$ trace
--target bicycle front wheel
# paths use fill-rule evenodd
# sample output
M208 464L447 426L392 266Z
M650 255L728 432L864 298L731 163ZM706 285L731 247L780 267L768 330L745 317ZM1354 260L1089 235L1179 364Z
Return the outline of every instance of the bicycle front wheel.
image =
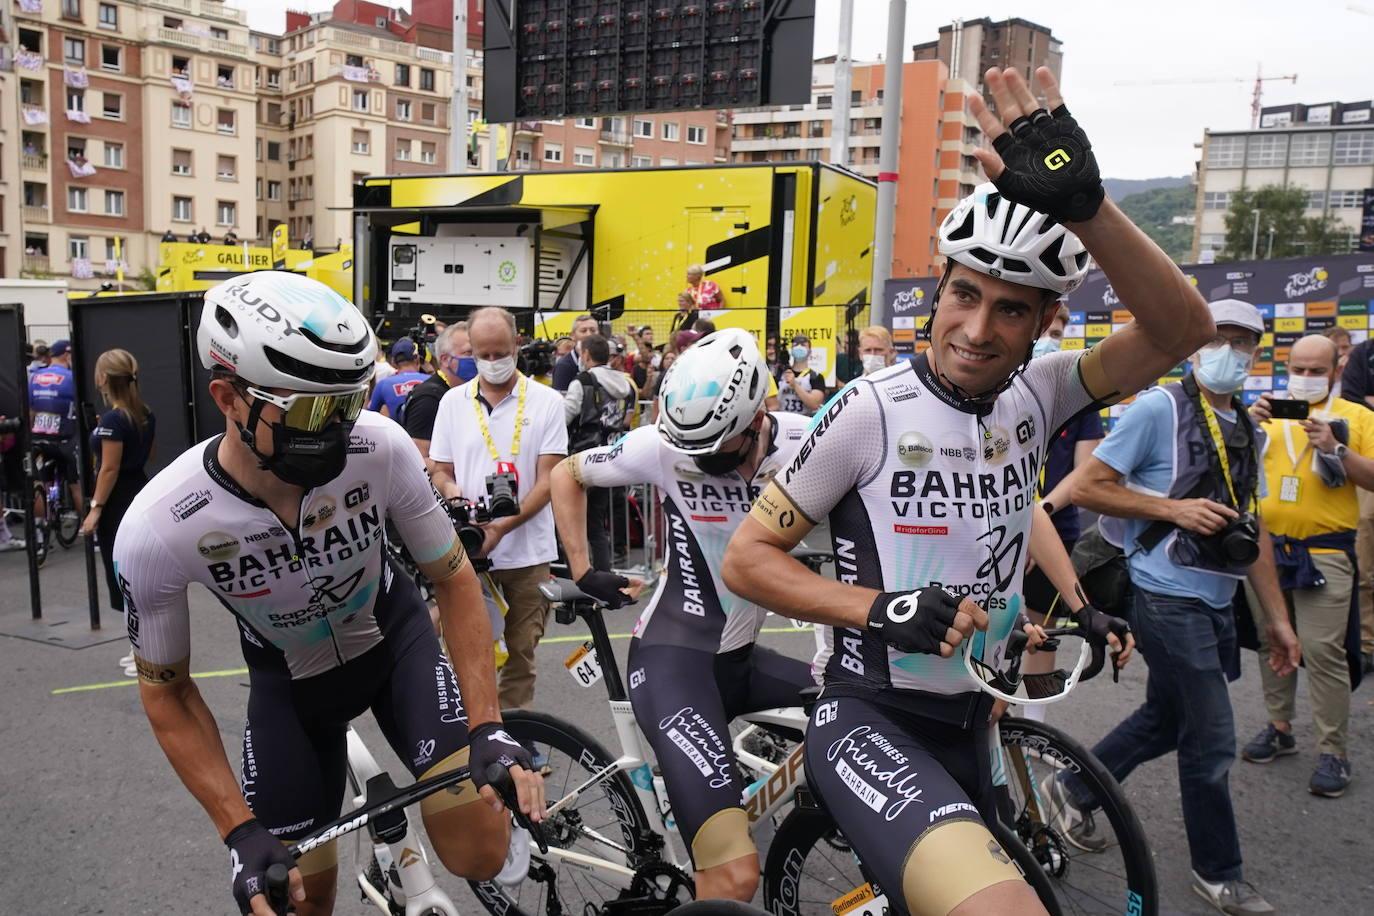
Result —
M1125 798L1119 783L1087 749L1052 725L1006 716L998 725L1007 780L1002 819L1033 856L1052 886L1064 914L1128 914L1132 916L1153 916L1158 913L1159 901L1155 869L1144 829ZM1072 803L1063 779L1072 778L1095 800L1091 809L1085 812Z
M869 882L850 846L828 814L800 791L796 803L778 828L770 845L762 879L764 908L776 916L830 916L838 902L861 891ZM876 905L872 911L879 912L881 907Z
M647 817L625 772L611 772L583 790L577 799L544 822L551 853L557 848L636 870L657 855ZM505 888L493 882L469 882L476 896L493 916L535 916L555 912L577 916L598 911L622 895L622 888L593 867L571 867L555 856L543 857L537 848L532 848L529 875L517 888ZM531 751L544 778L547 800L551 806L611 766L615 758L594 738L580 728L543 713L527 711L503 712L504 729ZM664 880L662 886L672 892L680 891L680 882Z

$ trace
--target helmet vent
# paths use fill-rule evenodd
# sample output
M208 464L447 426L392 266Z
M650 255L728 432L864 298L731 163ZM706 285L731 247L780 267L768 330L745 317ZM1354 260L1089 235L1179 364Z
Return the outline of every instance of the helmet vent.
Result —
M1089 253L1085 251L1079 253L1074 256L1076 265L1081 270L1086 264L1089 258Z
M950 230L946 237L951 241L958 241L971 238L973 234L974 218L973 208L966 209L964 221L958 226Z
M1025 214L1018 225L1015 230L1011 230L1011 220L1009 219L1003 226L1001 241L1005 244L1008 240L1009 231L1012 238L1014 238L1021 233L1029 222L1037 213L1026 206Z
M996 262L997 256L981 247L975 247L969 250L969 254L978 260L986 264L990 265Z
M239 332L238 326L236 321L230 313L223 307L217 305L214 318L232 339L237 339Z
M1023 274L1030 274L1031 270L1030 265L1024 261L1017 259L1003 257L1003 269L1007 271L1011 271Z
M1051 244L1040 254L1039 259L1044 266L1053 274L1057 276L1064 275L1063 266L1060 259L1064 236L1061 235L1053 240Z
M738 359L742 353L742 347L736 343L728 349L731 356Z
M998 209L1002 200L1000 193L989 193L986 198L986 207L988 218L995 218Z
M291 377L323 385L341 385L358 384L366 381L373 370L373 366L366 364L358 369L338 369L314 366L265 345L263 351L269 362L275 369Z
M369 342L369 335L365 334L353 343L338 344L327 342L305 327L298 327L294 329L317 347L332 352L348 354L354 354L362 352L367 346Z

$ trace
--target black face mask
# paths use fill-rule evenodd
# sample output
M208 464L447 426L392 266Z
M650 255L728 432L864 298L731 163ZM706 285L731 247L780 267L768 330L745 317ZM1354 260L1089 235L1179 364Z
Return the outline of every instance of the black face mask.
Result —
M746 442L743 448L737 452L718 453L696 456L693 459L699 470L710 476L723 476L735 472L747 459L756 445L758 434L757 430L750 429L746 433Z
M248 430L257 428L263 404L262 400L252 399L250 409L248 428L236 422L242 440L259 460L259 466L275 475L285 483L309 490L329 483L342 473L346 465L348 440L353 423L333 422L319 433L309 433L293 429L282 423L268 424L272 432L273 454L265 455L256 448L256 436Z

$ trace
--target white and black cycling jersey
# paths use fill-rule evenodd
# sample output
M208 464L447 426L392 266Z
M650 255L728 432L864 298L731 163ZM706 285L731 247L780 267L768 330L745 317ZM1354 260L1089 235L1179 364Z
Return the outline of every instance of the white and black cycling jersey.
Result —
M297 528L289 528L266 505L241 488L216 460L221 436L192 447L159 473L137 496L120 525L115 551L116 574L125 598L130 639L138 659L159 666L180 664L190 657L187 588L195 582L204 586L237 617L245 641L279 653L293 680L314 676L354 660L382 641L377 619L378 602L389 600L393 571L385 556L385 523L389 517L416 561L425 566L462 553L452 522L436 496L414 444L393 420L364 411L350 434L346 470L332 482L304 493Z
M767 610L726 590L720 573L726 546L763 486L791 462L809 421L794 414L772 412L762 434L769 436L765 456L751 481L737 474L707 476L690 457L666 447L654 426L639 426L612 445L575 454L573 471L585 487L614 487L648 482L656 486L664 512L665 568L655 591L641 615L634 632L643 644L668 644L715 653L730 652L755 641Z
M1001 651L1022 604L1021 589L1037 480L1047 443L1060 427L1092 402L1078 375L1082 350L1036 358L990 406L978 410L950 394L936 379L924 355L849 383L817 413L796 459L773 480L784 498L771 508L783 528L793 523L785 513L797 512L813 525L828 517L839 579L886 592L941 585L973 598L989 612L989 630L974 637L973 651L991 662ZM827 687L844 685L900 703L922 696L954 697L976 689L960 659L900 652L866 630L826 627L820 664Z

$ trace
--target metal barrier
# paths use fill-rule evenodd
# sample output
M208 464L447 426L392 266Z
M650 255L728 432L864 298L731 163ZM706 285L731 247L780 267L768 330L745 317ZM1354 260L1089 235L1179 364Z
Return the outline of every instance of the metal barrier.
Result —
M30 455L27 375L24 354L25 327L23 304L0 304L0 341L11 340L14 347L0 347L0 416L19 419L16 450L22 456ZM6 500L23 513L30 592L30 607L32 620L40 620L42 616L42 602L36 548L36 535L33 514L34 481L32 474L32 461L26 458L22 460L23 472L17 494L9 492L0 478L0 490L5 491ZM0 524L8 524L4 514L5 507L0 505Z

